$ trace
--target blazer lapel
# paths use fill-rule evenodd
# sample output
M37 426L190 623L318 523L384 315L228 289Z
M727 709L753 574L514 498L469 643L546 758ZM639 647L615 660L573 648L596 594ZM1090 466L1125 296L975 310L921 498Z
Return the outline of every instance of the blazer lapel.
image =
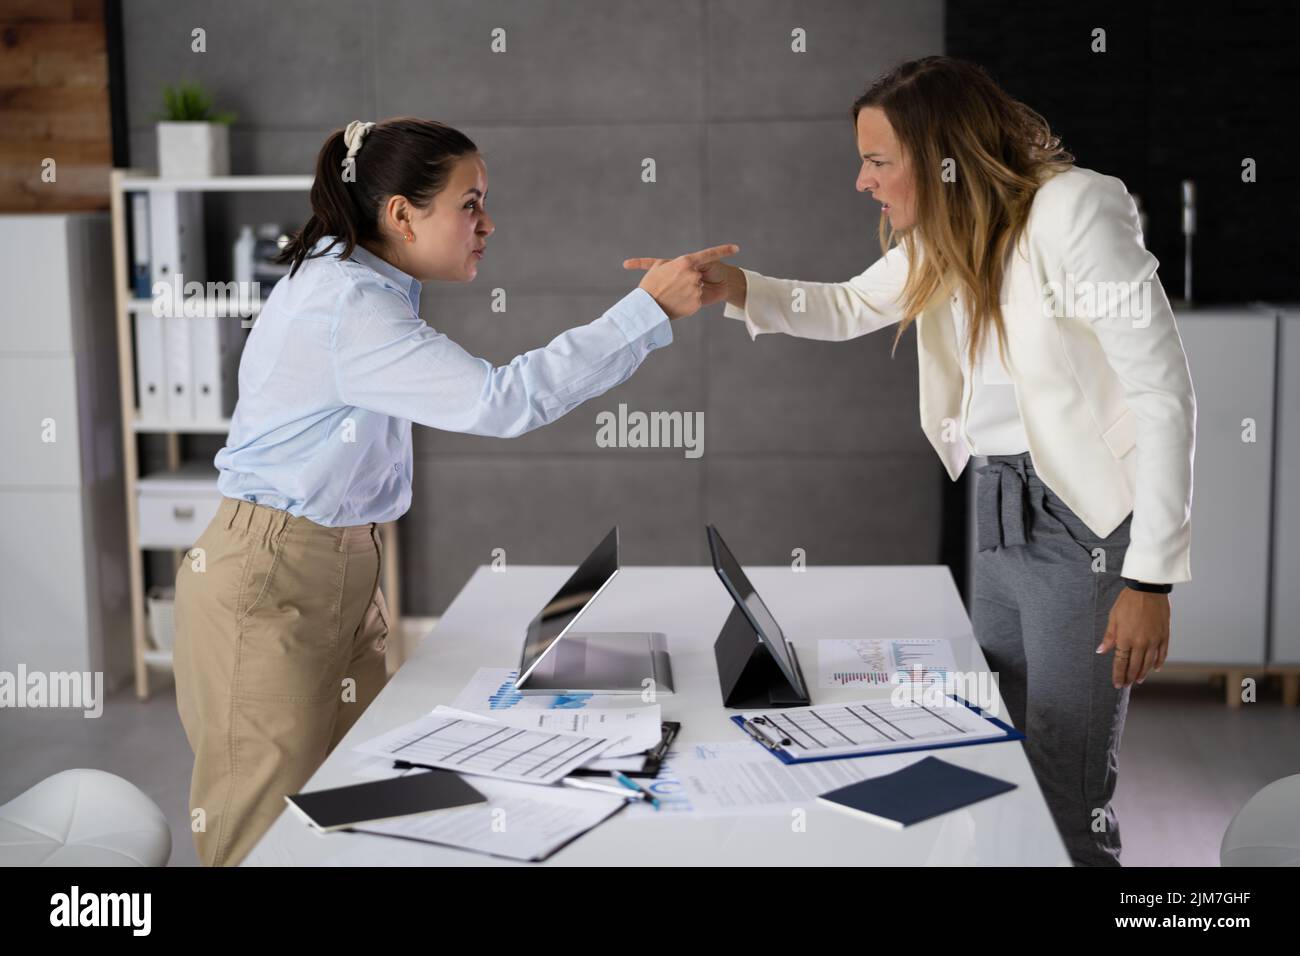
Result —
M951 479L956 480L970 456L960 432L962 384L955 327L949 299L938 293L916 320L918 357L920 416L922 429L940 457Z

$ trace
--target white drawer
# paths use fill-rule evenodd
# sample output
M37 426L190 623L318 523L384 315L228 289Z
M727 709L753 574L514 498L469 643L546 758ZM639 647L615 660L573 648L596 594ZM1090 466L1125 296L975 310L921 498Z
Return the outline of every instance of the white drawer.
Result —
M137 500L139 516L139 544L142 548L186 550L193 545L216 514L222 499L214 478L210 480L190 480L180 481L164 476L149 476L140 480L137 491Z

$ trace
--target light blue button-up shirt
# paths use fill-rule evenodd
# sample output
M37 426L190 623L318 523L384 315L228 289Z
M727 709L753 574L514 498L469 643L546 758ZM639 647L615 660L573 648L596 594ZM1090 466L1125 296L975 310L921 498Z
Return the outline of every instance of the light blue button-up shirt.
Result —
M262 504L333 527L394 520L409 510L412 481L412 422L444 430L501 437L518 436L561 417L581 403L627 380L651 351L672 342L670 319L647 292L637 287L596 320L561 333L545 347L532 350L499 367L472 355L419 318L420 282L359 246L348 259L340 259L341 244L323 257L305 260L294 277L280 280L269 295L247 339L239 368L239 396L226 446L215 457L221 494Z

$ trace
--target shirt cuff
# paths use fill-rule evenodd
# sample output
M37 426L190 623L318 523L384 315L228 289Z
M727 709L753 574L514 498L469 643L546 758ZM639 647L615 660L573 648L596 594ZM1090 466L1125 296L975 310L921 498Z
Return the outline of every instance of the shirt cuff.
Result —
M611 308L607 314L627 339L630 346L639 347L642 354L670 344L674 341L670 319L651 295L639 287L634 289Z
M728 302L724 305L724 317L744 321L752 341L764 330L759 328L754 321L751 314L751 308L755 303L755 297L761 294L758 281L763 277L755 272L741 268L746 280L746 306L742 309Z

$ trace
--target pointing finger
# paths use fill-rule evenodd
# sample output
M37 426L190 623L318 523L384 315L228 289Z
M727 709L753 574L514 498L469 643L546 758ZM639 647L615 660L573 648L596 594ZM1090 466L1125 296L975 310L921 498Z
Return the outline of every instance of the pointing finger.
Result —
M699 251L683 256L689 264L696 267L707 264L722 258L733 255L739 252L739 246L732 244L724 244Z

